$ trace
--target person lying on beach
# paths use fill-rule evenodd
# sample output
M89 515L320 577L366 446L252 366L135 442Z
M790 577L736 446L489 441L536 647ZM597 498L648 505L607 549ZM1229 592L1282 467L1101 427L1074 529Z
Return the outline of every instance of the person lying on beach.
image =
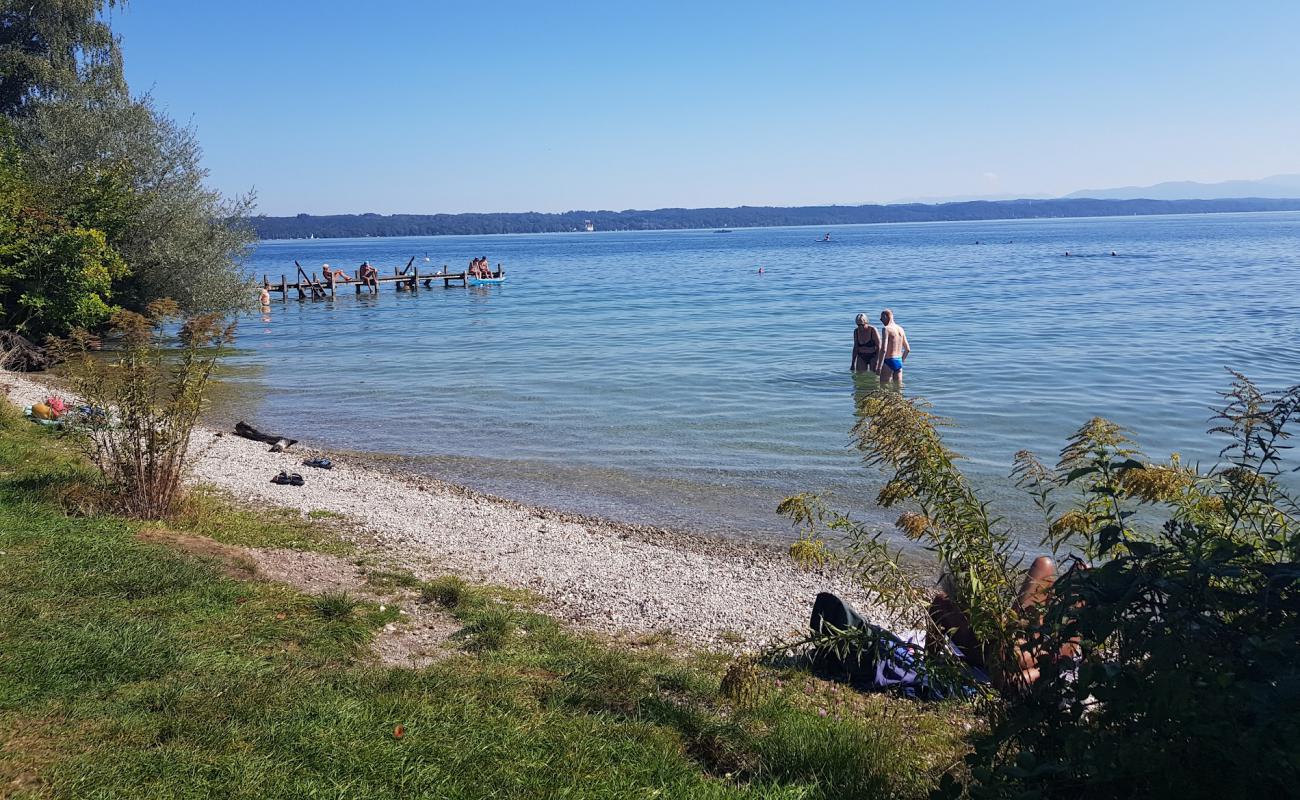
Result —
M877 367L882 385L891 382L902 388L902 371L905 360L910 353L910 346L903 328L895 322L892 310L886 308L881 314L880 318L884 327L880 351L880 359Z
M856 327L854 331L854 343L850 369L854 372L878 372L877 361L877 355L880 345L880 336L874 327L868 324L868 320L865 314L858 314L856 318Z
M931 602L928 612L934 627L945 633L969 666L988 673L994 685L1004 692L1024 690L1040 678L1038 663L1043 653L1041 646L1026 639L1016 641L1008 658L1001 658L999 653L991 652L988 644L978 641L966 613L952 598L954 593L949 575L940 579L941 588ZM1026 622L1026 628L1041 621L1041 616L1036 609L1044 603L1056 578L1055 565L1050 557L1040 555L1031 565L1011 610ZM1079 655L1078 643L1067 643L1060 648L1057 657L1073 659Z

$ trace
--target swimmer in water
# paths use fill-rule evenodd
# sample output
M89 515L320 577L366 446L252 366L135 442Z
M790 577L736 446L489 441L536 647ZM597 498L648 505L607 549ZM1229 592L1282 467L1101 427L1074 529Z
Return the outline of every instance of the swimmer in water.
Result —
M902 389L902 373L905 360L910 353L910 346L903 328L895 322L892 310L886 308L879 317L884 327L882 333L882 342L879 350L880 358L877 367L881 385L892 382Z

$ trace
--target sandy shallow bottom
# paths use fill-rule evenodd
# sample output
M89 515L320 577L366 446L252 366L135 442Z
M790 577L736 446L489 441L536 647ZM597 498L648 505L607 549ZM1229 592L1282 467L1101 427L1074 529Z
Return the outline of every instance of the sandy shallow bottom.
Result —
M868 618L877 617L865 595L829 572L800 570L780 548L622 524L525 505L424 477L398 474L377 465L327 453L336 463L332 471L302 467L303 459L322 453L296 446L283 453L269 452L267 445L203 427L195 433L190 483L214 486L248 505L288 507L304 513L325 511L342 516L358 529L362 545L423 577L454 573L474 581L529 590L542 599L541 609L578 628L616 636L671 633L683 646L755 649L805 631L813 599L819 591L831 591L850 600ZM12 403L23 407L44 399L52 390L27 376L4 372L0 377ZM279 486L269 481L281 471L301 473L305 486ZM275 431L293 437L294 431Z

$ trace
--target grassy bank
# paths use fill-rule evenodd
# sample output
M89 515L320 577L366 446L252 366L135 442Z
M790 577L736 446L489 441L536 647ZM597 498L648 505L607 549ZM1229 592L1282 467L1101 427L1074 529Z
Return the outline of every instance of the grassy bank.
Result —
M444 605L462 626L450 655L420 670L377 667L367 645L381 626L402 623L393 608L336 595L313 597L282 585L233 577L229 565L162 545L138 523L95 513L91 475L54 437L6 412L0 423L0 797L691 797L833 798L922 796L962 753L966 718L961 710L851 693L795 672L767 672L722 691L728 660L714 655L682 659L651 651L633 652L562 631L552 620L486 590L446 579L416 587L426 602ZM168 532L249 547L289 547L343 553L349 550L324 520L250 513L206 497ZM409 575L389 574L393 586L415 581Z

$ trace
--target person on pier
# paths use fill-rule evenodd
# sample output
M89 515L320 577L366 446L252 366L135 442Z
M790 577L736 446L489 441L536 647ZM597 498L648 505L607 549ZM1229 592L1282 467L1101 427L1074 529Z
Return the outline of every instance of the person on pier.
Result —
M324 282L327 286L332 286L336 280L341 279L346 283L350 283L352 279L344 270L331 268L329 264L322 264L322 271Z
M361 283L369 288L372 294L377 293L378 289L377 280L377 269L366 261L358 268L358 279Z

